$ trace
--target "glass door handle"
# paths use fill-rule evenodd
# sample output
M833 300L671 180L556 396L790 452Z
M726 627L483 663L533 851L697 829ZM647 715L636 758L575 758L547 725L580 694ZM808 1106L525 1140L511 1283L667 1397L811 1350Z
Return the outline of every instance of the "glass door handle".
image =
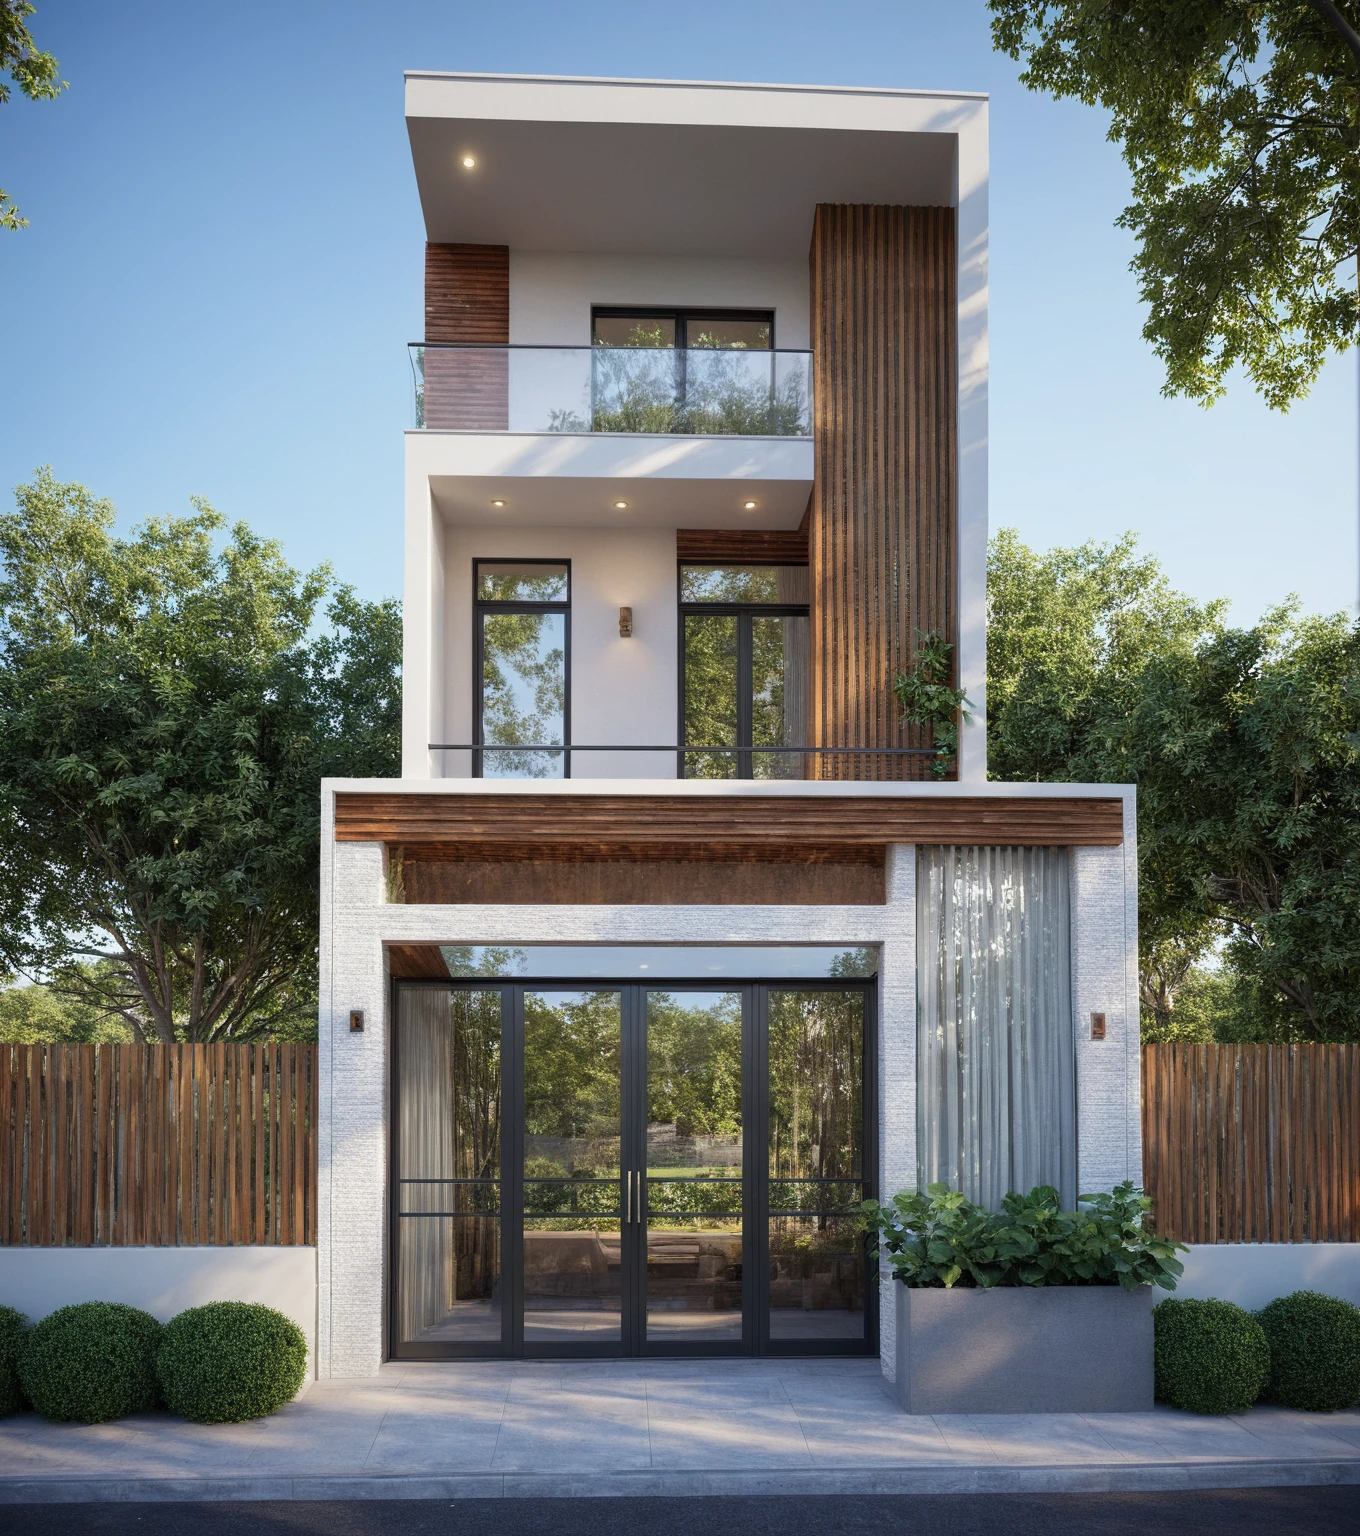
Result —
M626 1175L627 1182L623 1218L625 1224L632 1220L633 1189L633 1173L630 1169Z
M637 1176L637 1197L636 1220L640 1225L643 1220L643 1199L644 1175L640 1170Z

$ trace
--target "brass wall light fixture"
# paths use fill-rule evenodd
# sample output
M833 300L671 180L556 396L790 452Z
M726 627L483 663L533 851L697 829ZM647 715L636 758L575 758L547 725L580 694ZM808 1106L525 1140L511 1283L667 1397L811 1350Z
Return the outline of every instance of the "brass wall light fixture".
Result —
M633 634L633 614L631 606L619 606L619 634L621 638L631 638Z

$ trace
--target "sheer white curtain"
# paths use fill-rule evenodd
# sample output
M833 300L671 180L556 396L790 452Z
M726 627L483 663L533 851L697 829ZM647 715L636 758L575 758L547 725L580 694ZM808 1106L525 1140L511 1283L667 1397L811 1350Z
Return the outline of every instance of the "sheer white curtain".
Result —
M400 991L397 1026L401 1079L399 1096L399 1180L437 1180L455 1177L453 1096L452 1092L453 1062L449 991L439 988L413 988ZM453 1300L454 1266L452 1219L445 1217L398 1218L400 1244L398 1326L402 1341L417 1339L447 1316ZM399 1184L400 1210L408 1212L450 1210L453 1189L439 1184Z
M919 848L917 888L918 1062L917 1131L919 1183L945 1182L988 1209L997 1209L1004 1194L1047 1183L1057 1188L1067 1209L1076 1197L1075 1065L1070 949L1069 855L1066 849L988 847Z

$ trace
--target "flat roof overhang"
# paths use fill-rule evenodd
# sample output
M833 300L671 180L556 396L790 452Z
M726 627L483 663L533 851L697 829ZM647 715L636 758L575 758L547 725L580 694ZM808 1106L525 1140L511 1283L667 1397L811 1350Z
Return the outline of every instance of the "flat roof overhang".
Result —
M435 505L446 521L460 525L635 528L794 529L801 523L813 483L813 446L810 438L783 438L446 432L423 429L407 433L408 472L426 478Z
M433 241L504 245L523 251L805 258L817 203L951 205L958 201L957 136L987 99L979 95L679 82L410 73L406 77L407 125L428 238Z

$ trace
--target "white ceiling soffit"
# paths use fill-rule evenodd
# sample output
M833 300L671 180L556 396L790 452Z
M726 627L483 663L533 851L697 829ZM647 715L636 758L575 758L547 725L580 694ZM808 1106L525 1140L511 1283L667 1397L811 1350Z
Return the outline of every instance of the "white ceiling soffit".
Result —
M955 139L954 133L662 123L621 123L412 116L407 122L428 240L492 244L528 251L805 258L815 207L819 202L944 205L953 203ZM467 155L476 161L471 171L461 165Z
M428 482L434 503L447 523L462 526L613 528L797 529L807 508L811 481L753 481L653 479L640 480L580 478L559 480L473 476L434 476ZM752 510L745 507L747 500L757 503Z

